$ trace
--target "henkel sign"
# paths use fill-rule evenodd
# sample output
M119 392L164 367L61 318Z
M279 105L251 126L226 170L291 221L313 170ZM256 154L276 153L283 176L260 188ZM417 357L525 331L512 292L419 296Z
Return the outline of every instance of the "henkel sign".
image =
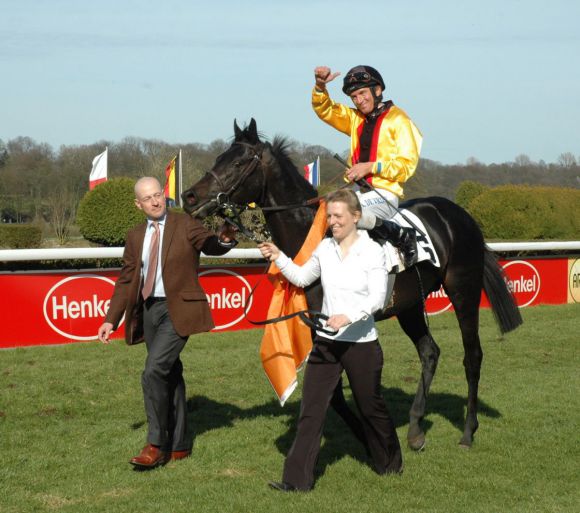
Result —
M17 273L0 274L0 286L3 292L0 296L0 309L4 323L3 332L0 332L0 347L10 347L49 344L58 344L92 340L96 339L97 330L102 322L109 305L118 271L106 271L89 272L61 271L15 274ZM124 337L124 327L122 324L115 334L118 337Z
M214 331L223 330L237 325L245 320L245 311L251 309L253 297L250 297L252 289L247 279L234 271L223 269L206 270L199 273L200 283L205 291L212 314L215 326Z
M508 288L513 294L517 304L521 308L537 304L561 304L571 301L566 290L567 285L563 277L568 275L568 260L561 258L556 259L538 259L503 261L498 262L503 267ZM442 288L427 297L426 308L428 314L433 315L452 310L452 304ZM489 300L483 292L480 307L489 307ZM577 269L580 273L580 262ZM578 295L580 299L580 289Z
M104 320L119 272L118 270L83 272L73 271L0 274L0 286L3 292L0 296L0 312L6 321L0 334L0 348L35 345L56 344L96 340L98 328ZM263 276L263 265L221 268L201 267L200 282L206 293L217 330L233 330L255 328L247 319L262 320L266 318L272 291L271 283ZM112 336L116 339L124 338L124 326L122 322ZM250 297L251 290L258 284L255 293ZM247 318L243 313L247 309Z
M521 260L507 262L503 267L507 278L506 282L509 289L515 297L519 307L524 307L533 303L539 295L541 288L541 280L539 272L533 263Z
M112 279L92 274L71 276L58 281L46 294L43 305L43 312L44 318L49 327L62 336L74 340L94 340L99 327L103 322L109 306L115 283Z
M508 287L513 293L520 308L539 304L564 304L568 301L566 280L568 268L568 259L561 258L553 259L540 259L514 260L503 263Z
M57 344L95 340L98 328L104 319L119 270L86 272L77 271L47 272L0 273L0 312L2 312L3 328L0 332L0 348L35 345ZM203 266L200 273L200 281L206 293L217 330L233 330L255 328L247 319L265 320L272 292L272 285L263 275L263 265L219 267ZM574 301L580 303L580 259L546 258L503 262L508 286L514 292L518 306L523 307L538 304L561 304ZM427 312L433 314L451 310L452 305L442 289L428 296ZM122 325L114 334L114 338L124 338ZM483 293L481 307L490 306Z

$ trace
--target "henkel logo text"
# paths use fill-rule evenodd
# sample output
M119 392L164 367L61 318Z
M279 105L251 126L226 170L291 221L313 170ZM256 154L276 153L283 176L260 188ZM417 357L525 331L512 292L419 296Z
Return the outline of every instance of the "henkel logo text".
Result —
M242 308L246 305L247 288L243 288L241 292L229 292L224 288L219 292L210 294L206 294L210 307L213 310L223 309Z
M431 315L435 315L446 311L450 309L452 305L449 298L441 285L440 289L428 295L426 303L426 307L427 313Z
M212 269L199 273L200 282L205 291L212 314L215 325L214 331L228 328L240 322L244 317L244 312L250 310L252 305L252 298L250 298L251 288L249 283L245 278L233 271L222 269Z
M51 305L49 309L51 316L54 320L71 318L75 319L80 317L85 318L91 318L93 317L104 318L109 306L110 300L106 300L99 299L97 295L93 294L91 299L78 301L70 300L66 295L59 298L53 296L51 299Z
M67 338L77 340L91 340L96 338L98 328L102 323L109 307L111 297L114 287L114 281L105 277L94 275L79 275L65 278L54 285L45 297L43 307L44 318L48 324L54 331Z
M504 269L506 273L506 283L509 289L513 293L519 307L524 307L530 305L536 298L540 292L541 284L540 274L537 270L531 263L524 261L517 260L509 262L504 265Z

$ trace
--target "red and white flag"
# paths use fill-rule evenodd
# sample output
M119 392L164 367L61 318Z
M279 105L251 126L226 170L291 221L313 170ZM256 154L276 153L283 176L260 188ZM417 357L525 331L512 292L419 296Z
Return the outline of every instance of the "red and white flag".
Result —
M317 159L313 162L304 166L304 177L309 183L315 187L318 187L320 184L320 159L318 156Z
M93 159L92 164L92 168L89 179L89 189L92 190L97 185L102 182L107 181L107 170L108 148L106 148L104 152L98 155Z

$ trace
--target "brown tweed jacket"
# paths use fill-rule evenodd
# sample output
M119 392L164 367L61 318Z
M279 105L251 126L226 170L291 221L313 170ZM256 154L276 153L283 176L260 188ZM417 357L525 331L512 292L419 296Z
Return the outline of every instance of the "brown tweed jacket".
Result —
M198 271L200 254L202 250L207 254L222 255L231 248L219 244L218 237L188 215L168 212L163 235L161 261L163 282L167 298L169 314L175 329L179 335L183 336L211 330L214 326L206 296L198 281ZM125 337L128 344L135 344L143 341L143 302L141 294L142 280L142 251L147 223L144 222L128 232L123 257L123 265L113 293L105 321L113 324L115 330L125 314Z

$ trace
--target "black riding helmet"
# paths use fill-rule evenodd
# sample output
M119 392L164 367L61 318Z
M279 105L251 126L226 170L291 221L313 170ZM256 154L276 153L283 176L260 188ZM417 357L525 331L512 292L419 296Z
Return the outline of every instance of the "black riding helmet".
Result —
M369 87L374 94L374 86L379 85L384 92L385 85L381 75L376 69L370 66L362 65L358 65L349 70L343 80L343 86L342 90L345 94L350 96L351 93L362 88Z

